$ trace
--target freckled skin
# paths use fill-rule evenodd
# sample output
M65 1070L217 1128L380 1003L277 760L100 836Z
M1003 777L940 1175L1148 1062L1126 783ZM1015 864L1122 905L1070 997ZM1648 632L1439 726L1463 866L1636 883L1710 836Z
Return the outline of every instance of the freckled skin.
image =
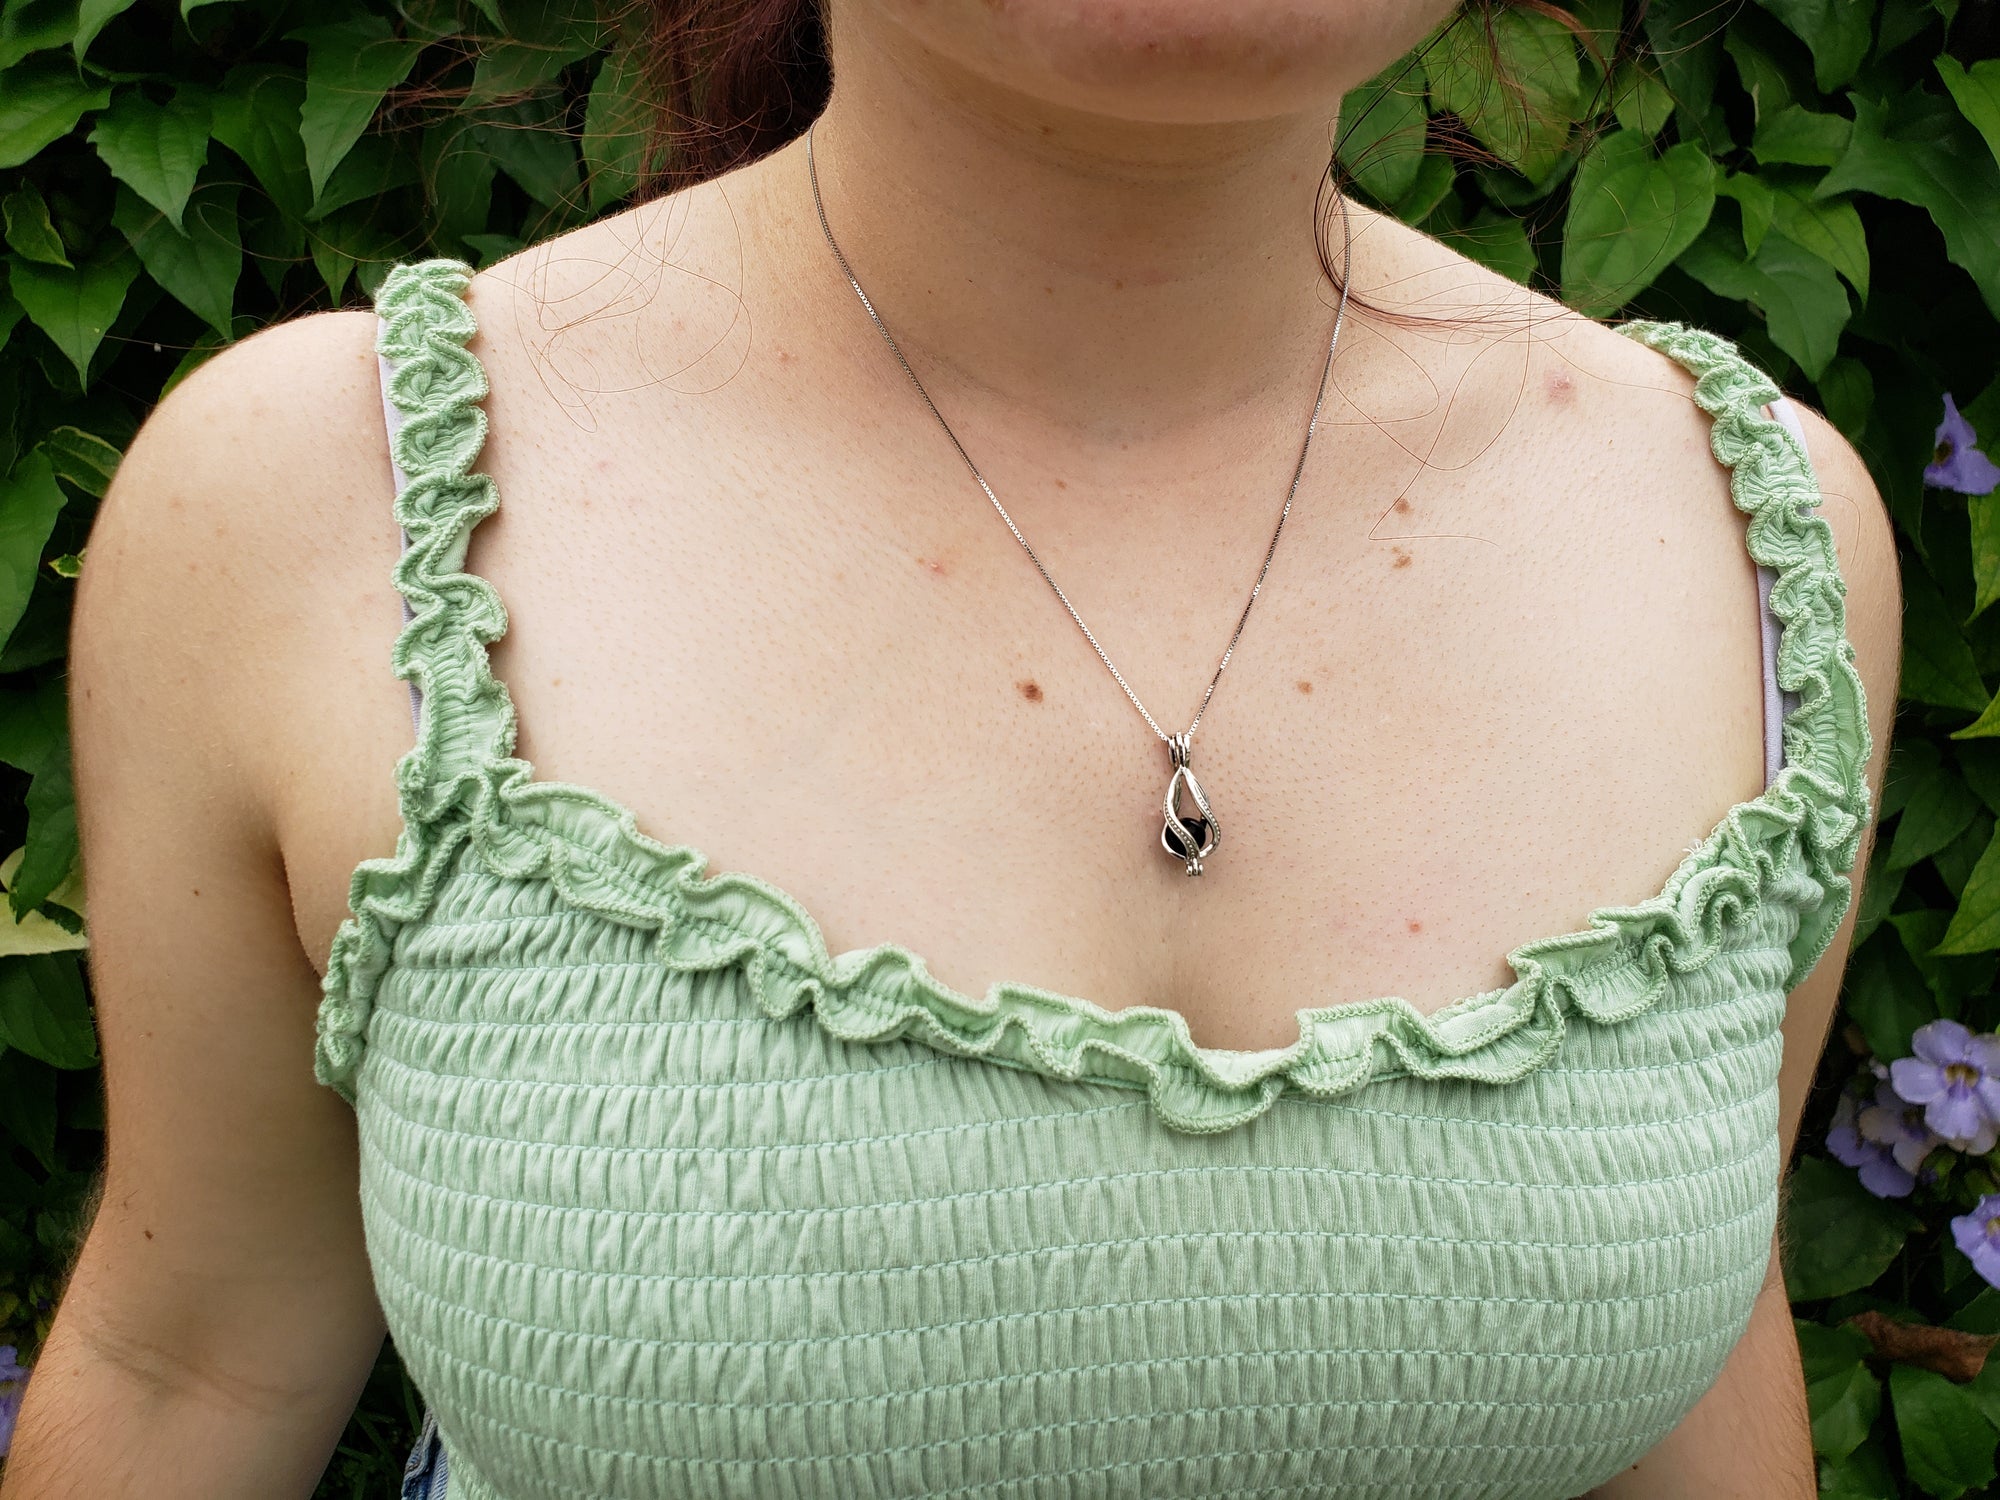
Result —
M1017 684L1017 688L1024 699L1031 702L1041 702L1044 698L1044 692L1037 683L1031 680L1026 680Z
M1308 680L1298 680L1297 688L1300 693L1306 695L1310 695L1313 690L1313 684Z
M1400 513L1407 513L1411 508L1407 497L1399 496L1393 504L1392 509Z

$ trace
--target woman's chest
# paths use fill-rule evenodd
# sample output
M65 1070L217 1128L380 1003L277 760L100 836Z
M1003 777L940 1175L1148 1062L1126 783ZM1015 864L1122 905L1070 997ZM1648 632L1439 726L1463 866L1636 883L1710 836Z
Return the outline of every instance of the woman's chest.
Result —
M766 1015L744 964L676 968L635 930L597 925L533 887L462 879L423 923L404 929L375 999L359 1090L363 1203L378 1288L397 1343L453 1445L453 1483L469 1493L1046 1493L1082 1481L1096 1494L1577 1494L1647 1451L1714 1381L1764 1279L1776 1209L1775 1087L1782 1002L1754 949L1731 977L1715 965L1644 1018L1610 1029L1574 1021L1560 1058L1515 1083L1387 1078L1328 1102L1286 1097L1242 1128L1199 1136L1163 1126L1143 1089L1065 1081L899 1039L845 1041L809 1012Z

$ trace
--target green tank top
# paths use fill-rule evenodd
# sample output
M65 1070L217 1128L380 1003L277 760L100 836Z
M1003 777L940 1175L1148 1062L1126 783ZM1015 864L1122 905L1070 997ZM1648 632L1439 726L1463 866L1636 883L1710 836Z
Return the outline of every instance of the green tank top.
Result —
M1256 1053L1200 1048L1174 1011L1100 1006L1022 983L961 995L897 944L833 954L797 899L746 872L702 878L706 856L589 788L542 780L514 750L516 712L485 651L509 622L494 588L462 570L471 530L499 501L476 465L487 429L465 265L434 260L395 268L377 297L406 551L393 574L407 613L391 665L423 693L415 745L395 767L404 823L394 854L360 863L323 985L315 1073L356 1108L366 1249L393 1341L439 1422L455 1500L710 1496L1577 1497L1636 1461L1677 1425L1720 1374L1764 1282L1778 1207L1781 1020L1845 913L1869 804L1869 734L1832 535L1799 440L1762 410L1779 392L1723 338L1669 323L1622 329L1688 367L1782 627L1783 767L1762 794L1731 809L1652 897L1510 952L1515 981L1425 1015L1397 996L1300 1011L1295 1044Z

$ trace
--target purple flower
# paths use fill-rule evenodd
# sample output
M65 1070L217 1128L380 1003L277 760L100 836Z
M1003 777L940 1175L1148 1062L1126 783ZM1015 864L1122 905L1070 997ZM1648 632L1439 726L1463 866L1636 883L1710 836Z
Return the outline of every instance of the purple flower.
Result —
M1934 460L1923 472L1925 485L1975 496L1991 494L2000 483L2000 469L1976 446L1977 432L1959 412L1951 395L1944 395L1944 418L1936 430Z
M1859 1107L1857 1119L1858 1134L1863 1140L1887 1147L1897 1164L1909 1173L1917 1173L1925 1158L1942 1138L1927 1124L1925 1107L1901 1096L1890 1081L1884 1081L1877 1084L1874 1101Z
M17 1363L17 1346L0 1346L0 1457L4 1457L10 1446L29 1370Z
M1952 1218L1950 1223L1958 1248L1969 1258L1980 1275L1993 1286L2000 1287L2000 1192L1981 1197L1970 1213Z
M1889 1144L1864 1137L1858 1127L1862 1100L1866 1097L1862 1078L1858 1074L1842 1088L1826 1139L1827 1150L1841 1163L1857 1170L1862 1186L1879 1198L1909 1196L1916 1184L1913 1166L1905 1167ZM1878 1089L1888 1090L1886 1082Z
M1992 1033L1973 1034L1960 1022L1943 1017L1918 1028L1912 1038L1913 1057L1893 1060L1889 1069L1896 1092L1911 1103L1926 1105L1925 1120L1951 1147L1974 1154L1986 1154L2000 1144L2000 1037Z

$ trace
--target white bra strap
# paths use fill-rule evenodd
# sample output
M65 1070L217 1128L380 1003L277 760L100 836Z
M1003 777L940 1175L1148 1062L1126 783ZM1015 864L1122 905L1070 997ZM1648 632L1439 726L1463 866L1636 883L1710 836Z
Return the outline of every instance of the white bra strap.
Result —
M1770 594L1777 577L1774 569L1759 563L1757 567L1763 659L1765 764L1767 785L1776 779L1784 764L1782 732L1783 716L1798 705L1798 694L1780 689L1777 676L1777 659L1783 625L1770 606ZM1782 395L1766 407L1771 416L1787 427L1804 451L1807 440L1794 403Z
M401 426L402 414L389 398L389 383L394 367L390 361L378 354L378 365L386 431L390 441L391 461L395 495L400 496L408 484L408 476L396 463L394 456L394 438ZM408 684L411 706L413 727L421 735L421 689L413 678ZM415 616L407 597L398 590L403 621L406 626ZM401 530L401 551L407 552L411 538L406 529Z

